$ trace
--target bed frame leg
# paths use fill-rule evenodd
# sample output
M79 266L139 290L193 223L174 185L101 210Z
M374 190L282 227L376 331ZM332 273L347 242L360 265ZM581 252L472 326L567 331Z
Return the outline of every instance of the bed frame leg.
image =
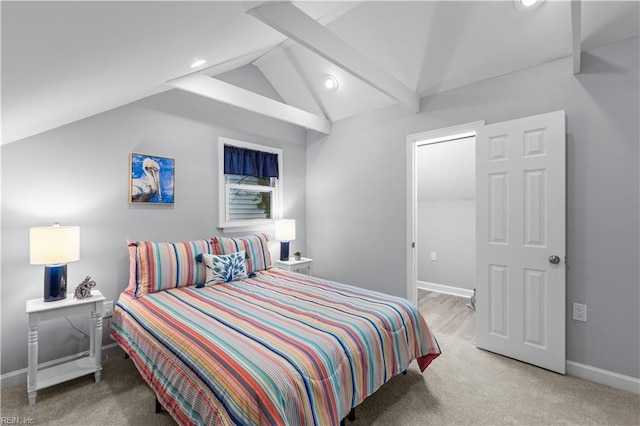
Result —
M407 373L407 370L405 370L401 373L404 375L408 374Z
M356 417L355 416L355 408L356 407L352 408L347 417L349 421L354 421Z
M162 406L159 401L156 395L155 400L155 413L160 413L162 410Z
M128 353L125 353L124 355L124 359L129 359L130 357Z

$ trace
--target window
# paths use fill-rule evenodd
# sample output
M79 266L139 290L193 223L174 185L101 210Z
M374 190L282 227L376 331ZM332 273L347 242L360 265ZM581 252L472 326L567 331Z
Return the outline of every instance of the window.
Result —
M278 217L282 204L282 162L283 150L224 138L219 138L219 228L225 228L238 227L251 228L272 224L274 219Z

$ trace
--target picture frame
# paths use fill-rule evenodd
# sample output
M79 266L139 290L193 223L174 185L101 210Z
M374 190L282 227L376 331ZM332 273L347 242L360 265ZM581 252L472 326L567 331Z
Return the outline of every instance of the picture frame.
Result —
M130 153L130 167L129 204L155 204L170 205L174 204L175 170L175 159L166 157L162 157L135 153Z

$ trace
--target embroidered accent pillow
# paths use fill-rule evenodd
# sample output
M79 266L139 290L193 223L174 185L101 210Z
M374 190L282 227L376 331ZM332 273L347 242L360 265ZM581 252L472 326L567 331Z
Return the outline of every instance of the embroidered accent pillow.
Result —
M265 233L233 238L227 237L215 237L211 240L213 253L219 255L223 255L242 251L246 252L246 264L245 266L247 274L251 274L257 271L267 269L272 267L272 262L268 245L268 237Z
M126 290L133 293L136 297L172 288L201 284L205 282L205 269L203 264L197 262L196 257L202 253L210 254L212 250L209 240L198 240L185 242L158 242L128 241L130 260L130 276L129 285Z
M221 283L226 283L242 279L247 278L245 266L245 251L233 253L227 255L216 255L204 254L201 256L206 272L205 286Z

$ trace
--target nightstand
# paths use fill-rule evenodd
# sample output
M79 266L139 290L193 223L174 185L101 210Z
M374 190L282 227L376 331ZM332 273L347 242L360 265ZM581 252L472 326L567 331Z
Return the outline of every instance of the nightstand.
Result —
M72 295L63 300L51 302L44 302L43 298L27 300L26 305L26 312L29 316L28 343L28 368L27 389L30 406L35 404L38 390L82 376L93 373L96 383L100 382L102 370L101 359L102 337L102 316L104 296L98 290L92 289L92 296L85 299L75 300ZM88 356L83 357L42 369L38 369L38 328L39 322L79 314L89 314L91 323L90 332L90 347Z
M301 257L300 260L296 260L293 257L286 261L277 260L274 262L276 267L280 269L296 272L303 273L311 276L311 266L313 259Z

